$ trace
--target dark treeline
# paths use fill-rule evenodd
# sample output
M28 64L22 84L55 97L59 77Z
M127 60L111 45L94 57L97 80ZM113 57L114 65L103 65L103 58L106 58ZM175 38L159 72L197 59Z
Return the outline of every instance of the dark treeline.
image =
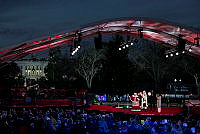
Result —
M150 89L156 90L160 92L168 92L167 88L169 84L175 84L174 79L181 80L180 84L185 84L194 85L195 88L199 89L200 82L199 81L199 71L200 63L198 58L185 54L180 55L166 58L164 53L168 48L154 42L149 41L140 39L131 46L125 49L119 50L120 45L122 41L124 41L123 37L119 35L115 35L110 41L102 43L104 49L100 50L97 50L89 48L84 50L81 50L76 56L72 57L66 56L66 54L62 54L61 50L59 47L51 49L49 53L49 63L46 69L46 78L41 78L38 82L41 88L42 87L48 88L54 86L57 88L80 89L88 89L94 92L103 93L120 94L142 90L152 90ZM16 65L11 65L11 64L5 68L1 68L0 76L1 87L12 86L19 86L19 84L16 84L15 77L19 70ZM194 92L199 91L194 89L193 93ZM82 75L84 71L85 75Z

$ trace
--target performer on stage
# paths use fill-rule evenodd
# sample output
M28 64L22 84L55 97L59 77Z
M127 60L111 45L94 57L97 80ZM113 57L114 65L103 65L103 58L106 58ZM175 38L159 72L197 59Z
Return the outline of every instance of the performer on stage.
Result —
M129 96L131 101L132 101L132 110L130 111L141 111L139 103L139 99L137 93L133 93L135 94L131 96Z
M148 92L148 101L150 106L150 110L152 113L153 109L153 98L151 92Z
M147 96L146 91L143 91L142 98L142 102L141 109L145 109L146 110L148 106L147 100Z
M139 92L138 95L139 101L139 105L141 109L142 103L142 92Z
M157 103L156 93L153 89L152 91L153 101L153 107L156 107ZM156 108L155 111L156 113Z
M150 91L152 92L148 92L148 93L149 98L148 96L149 99L150 104L149 102L150 105L150 111L152 112L156 112L156 108L155 110L156 104L156 98L155 94L153 90Z
M129 95L128 93L126 96L126 101L129 101L130 100Z
M157 105L158 111L160 114L161 110L161 95L159 94L157 94Z

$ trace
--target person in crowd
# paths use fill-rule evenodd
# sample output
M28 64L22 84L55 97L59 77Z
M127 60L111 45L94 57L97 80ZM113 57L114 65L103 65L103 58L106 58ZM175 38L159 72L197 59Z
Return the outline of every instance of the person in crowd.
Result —
M157 117L144 117L136 115L121 115L115 116L115 113L106 113L102 112L98 113L92 112L87 112L83 109L75 108L77 109L63 108L48 108L44 109L36 108L11 109L7 108L6 110L0 110L0 129L2 134L6 133L7 134L80 134L141 134L194 134L198 134L200 127L200 120L194 117L190 117L184 118L179 116L167 119L161 116Z

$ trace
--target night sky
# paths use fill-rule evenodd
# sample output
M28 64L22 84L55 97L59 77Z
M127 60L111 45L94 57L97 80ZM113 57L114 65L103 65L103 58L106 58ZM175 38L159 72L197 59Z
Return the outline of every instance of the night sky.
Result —
M0 50L13 46L25 41L30 40L42 38L53 34L65 32L74 30L80 28L81 25L106 19L132 16L153 18L162 19L198 28L200 28L200 0L134 0L0 0Z

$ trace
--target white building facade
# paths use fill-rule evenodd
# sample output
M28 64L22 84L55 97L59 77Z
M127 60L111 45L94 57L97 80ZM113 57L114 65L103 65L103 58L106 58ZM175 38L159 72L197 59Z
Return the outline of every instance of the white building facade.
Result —
M45 77L45 74L44 70L47 65L48 65L48 61L42 60L19 60L21 61L16 61L16 63L19 67L21 71L22 75L23 76L27 79L34 79L36 80L42 77Z

